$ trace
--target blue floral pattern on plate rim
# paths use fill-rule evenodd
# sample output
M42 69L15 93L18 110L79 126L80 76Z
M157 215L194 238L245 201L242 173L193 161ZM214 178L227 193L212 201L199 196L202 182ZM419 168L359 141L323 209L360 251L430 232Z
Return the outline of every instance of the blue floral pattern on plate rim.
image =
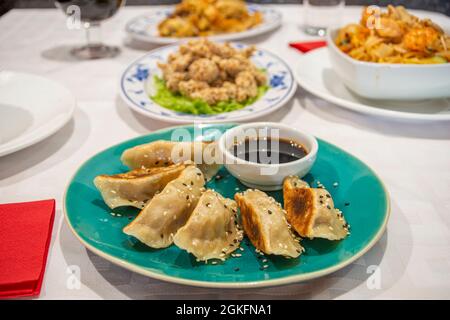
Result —
M177 112L163 107L154 102L150 97L150 93L152 89L152 80L154 75L162 74L157 66L157 62L165 62L169 54L174 52L178 49L178 45L170 45L150 51L149 53L138 59L125 69L121 77L120 84L120 92L123 99L130 107L140 113L150 117L169 122L182 123L191 123L196 121L203 122L224 122L248 120L259 117L274 111L281 107L288 102L295 92L296 88L296 83L291 70L285 62L273 54L265 50L257 49L253 55L252 60L259 68L263 68L267 72L269 89L265 94L254 103L242 109L226 113L211 115L196 115ZM239 43L231 43L237 48L245 48L247 45Z

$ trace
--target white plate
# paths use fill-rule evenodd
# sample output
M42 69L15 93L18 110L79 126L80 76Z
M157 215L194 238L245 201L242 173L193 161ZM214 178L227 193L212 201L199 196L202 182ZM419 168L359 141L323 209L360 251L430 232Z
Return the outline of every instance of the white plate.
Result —
M0 71L0 156L6 155L19 150L36 143L46 138L58 130L69 121L72 116L76 104L74 96L65 88L56 82L36 75L6 71Z
M299 57L297 66L295 72L295 76L300 86L317 96L342 107L365 114L401 120L429 121L450 120L450 99L440 99L416 101L393 101L371 100L363 98L358 96L348 89L333 70L331 64L328 53L328 48L321 48L312 51Z
M153 92L153 76L161 74L160 70L157 65L158 62L165 62L170 54L178 51L178 45L171 45L150 51L149 53L133 62L122 74L120 82L120 93L122 98L130 108L148 117L172 123L192 123L196 121L205 123L224 122L237 122L250 120L265 115L278 109L287 103L296 91L296 84L292 72L286 63L275 55L265 50L256 50L251 59L254 64L260 68L264 68L267 74L269 89L265 94L252 104L242 109L225 113L210 115L197 115L182 113L162 107L153 101L150 97L150 93ZM247 46L240 43L232 43L232 45L238 48L243 48Z
M161 37L158 32L158 24L174 11L174 5L169 8L151 11L146 14L134 18L127 23L125 29L128 34L133 38L142 41L159 44L169 44L188 39L189 38L179 38ZM252 37L268 32L275 29L281 25L282 19L281 13L277 10L263 6L251 4L247 4L249 12L260 11L263 16L263 22L251 29L245 31L211 36L207 37L211 40L218 41L224 41L235 40Z

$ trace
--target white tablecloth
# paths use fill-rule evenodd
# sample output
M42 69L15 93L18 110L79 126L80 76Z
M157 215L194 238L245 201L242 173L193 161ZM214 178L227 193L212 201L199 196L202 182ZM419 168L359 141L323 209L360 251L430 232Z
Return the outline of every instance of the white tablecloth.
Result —
M0 18L0 68L40 74L60 82L70 89L77 98L78 106L73 119L59 132L38 144L0 159L0 203L17 202L53 198L57 200L56 217L41 299L68 299L189 298L194 299L217 298L357 298L450 298L450 123L419 124L394 122L352 113L314 97L299 89L292 102L277 112L260 120L279 121L306 130L351 152L372 167L384 180L391 195L392 212L387 231L371 251L349 266L331 275L309 282L272 288L234 290L204 289L171 284L144 277L116 266L86 250L72 234L64 220L62 211L64 190L71 176L81 163L100 150L124 140L162 128L169 124L148 119L129 110L118 96L118 81L122 70L133 60L153 47L126 39L123 26L130 18L156 7L126 7L103 25L103 37L105 42L122 46L122 53L117 58L93 61L76 61L67 54L67 48L84 41L84 34L80 31L66 29L63 13L55 9L37 10L13 10ZM277 53L291 65L295 65L299 53L286 45L290 41L309 39L298 26L301 22L300 5L277 6L283 12L284 22L282 28L272 33L246 41ZM70 275L69 266L79 266L81 283L77 287ZM356 20L361 8L346 8L346 20ZM380 286L371 277L371 265L379 266ZM433 13L433 19L448 26L450 19Z

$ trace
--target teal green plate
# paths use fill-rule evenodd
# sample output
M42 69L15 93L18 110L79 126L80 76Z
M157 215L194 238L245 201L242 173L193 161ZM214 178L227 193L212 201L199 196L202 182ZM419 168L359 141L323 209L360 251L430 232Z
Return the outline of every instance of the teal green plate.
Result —
M344 267L364 254L378 241L385 229L389 214L389 197L383 184L373 171L362 162L348 153L329 143L319 139L319 151L315 165L305 179L314 186L319 180L331 193L337 208L341 209L351 227L351 234L343 241L331 241L319 239L301 241L306 250L298 259L286 259L282 257L267 256L267 262L263 263L256 253L253 246L245 239L242 244L244 250L241 257L231 258L220 264L215 265L196 262L193 256L173 245L169 248L156 250L145 246L121 231L136 215L138 211L130 208L109 209L104 203L93 183L94 177L101 174L113 174L127 171L126 167L120 163L120 155L126 148L160 139L169 140L175 128L169 128L127 141L102 151L84 163L71 180L65 193L65 216L70 227L76 236L88 249L114 263L131 270L157 279L184 284L208 287L242 288L286 284L310 279L325 275ZM222 168L219 174L224 178L209 182L207 186L213 189L232 199L237 190L242 191L247 188ZM231 128L232 124L202 125L200 131L192 126L184 127L198 140L211 138ZM269 193L282 203L281 191ZM260 270L267 263L268 269Z

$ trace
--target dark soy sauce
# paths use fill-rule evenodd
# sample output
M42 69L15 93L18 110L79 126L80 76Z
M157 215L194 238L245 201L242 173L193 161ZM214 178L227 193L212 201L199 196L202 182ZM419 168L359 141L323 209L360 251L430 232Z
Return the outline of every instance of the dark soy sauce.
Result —
M298 160L304 157L308 154L307 150L300 144L292 140L286 139L278 139L274 141L270 138L256 138L254 139L247 139L243 142L234 145L232 149L234 156L246 161L259 163L262 164L279 164L286 163Z

